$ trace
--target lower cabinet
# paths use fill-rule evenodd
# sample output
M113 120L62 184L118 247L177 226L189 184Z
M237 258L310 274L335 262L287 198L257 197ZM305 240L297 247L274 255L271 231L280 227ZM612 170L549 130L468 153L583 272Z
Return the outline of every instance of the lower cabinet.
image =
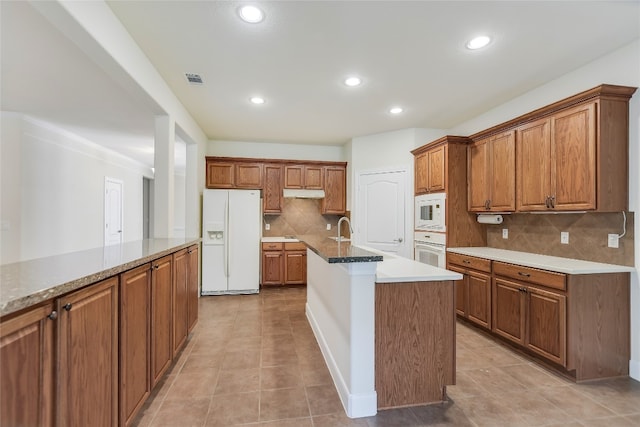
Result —
M463 317L472 322L487 329L491 329L491 261L473 257L463 256L456 254L449 254L448 259L448 269L459 273L463 275L463 279L456 281L456 312L459 316Z
M54 327L57 316L53 303L28 310L24 313L3 322L0 326L0 426L54 426L54 355Z
M188 334L188 271L189 264L188 249L184 249L173 254L173 263L174 267L173 286L173 357L177 355L186 341Z
M172 332L173 320L172 316L173 264L171 255L152 262L148 270L151 274L151 287L150 314L151 327L150 338L150 368L150 388L152 389L160 380L170 365L173 359Z
M118 426L118 351L119 347L118 338L118 277L113 277L58 298L55 309L58 313L58 334L57 417L59 426Z
M284 278L284 246L282 242L277 242L273 243L262 243L262 285L279 285L283 284Z
M188 274L187 272L188 280L187 298L188 318L188 332L191 332L197 323L198 317L199 285L198 287L199 269L199 245L192 245L187 249L188 263Z
M306 284L306 263L307 265L306 245L301 242L264 242L262 245L262 285L281 285Z

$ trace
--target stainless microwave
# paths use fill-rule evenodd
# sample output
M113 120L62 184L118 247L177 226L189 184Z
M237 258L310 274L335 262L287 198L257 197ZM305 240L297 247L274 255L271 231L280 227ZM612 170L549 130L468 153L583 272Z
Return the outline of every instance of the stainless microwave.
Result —
M430 194L415 196L415 230L446 231L446 217L445 213L446 197L446 193L436 193Z

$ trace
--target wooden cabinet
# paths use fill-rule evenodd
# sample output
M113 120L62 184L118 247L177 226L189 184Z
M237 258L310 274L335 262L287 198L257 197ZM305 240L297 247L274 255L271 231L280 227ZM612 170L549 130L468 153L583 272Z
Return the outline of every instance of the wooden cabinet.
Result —
M441 192L446 190L446 145L440 145L416 156L415 159L415 195L433 192Z
M284 281L284 244L281 242L275 242L273 243L262 243L262 285L281 285Z
M56 305L58 316L58 405L57 409L58 425L65 426L75 425L82 426L118 426L118 420L118 281L118 277L113 277L59 298Z
M236 163L235 168L235 188L261 189L263 185L263 165L260 163Z
M596 208L596 103L591 103L567 109L547 118L517 128L517 166L518 188L517 207L519 211L560 210L592 210Z
M325 180L325 197L322 201L322 205L321 214L334 214L341 215L346 212L346 167L338 166L329 166L324 168Z
M8 320L4 320L0 326L0 410L0 426L54 426L54 420L54 355L54 326L57 316L53 304L48 304L31 309Z
M120 425L128 425L136 413L150 394L151 386L149 363L151 352L150 330L151 326L150 306L151 298L151 268L148 263L139 267L121 274L120 279L120 409Z
M299 242L292 243L286 242L284 245L285 252L284 253L284 265L285 263L284 272L284 284L306 284L307 255L306 250L306 244Z
M484 259L456 254L449 254L447 268L463 275L463 279L456 281L456 311L458 315L465 318L474 323L487 329L491 329L491 261Z
M564 292L554 291L548 288L557 288L561 282L564 288L566 277L561 274L496 262L494 266L495 280L493 302L493 331L498 334L525 347L529 350L549 360L562 366L566 366L566 329L567 325L566 306L566 297ZM536 283L549 284L546 289Z
M283 166L279 164L265 164L263 169L264 173L263 202L263 213L268 214L277 214L282 213L283 203L283 196L282 192L283 184Z
M506 212L515 210L515 131L512 130L478 140L468 147L468 210L475 212Z
M188 280L187 298L188 318L188 331L191 332L195 326L198 320L199 284L199 245L197 244L189 247L187 251L188 261L188 274L187 272Z
M221 161L216 161L208 159L206 161L206 188L235 188L235 165L233 162Z
M151 351L150 355L151 389L158 383L169 367L173 359L172 334L172 302L172 279L173 267L172 258L170 255L154 261L150 264L151 280L151 299L149 304L150 308L151 332Z
M291 189L323 189L324 183L324 170L322 166L314 165L284 165L284 188Z
M173 356L175 357L182 348L186 341L189 327L188 322L188 268L189 264L188 253L188 249L184 249L173 254L173 267L174 269L172 294L173 298L173 307L172 311L173 317L173 333L172 337L173 347Z

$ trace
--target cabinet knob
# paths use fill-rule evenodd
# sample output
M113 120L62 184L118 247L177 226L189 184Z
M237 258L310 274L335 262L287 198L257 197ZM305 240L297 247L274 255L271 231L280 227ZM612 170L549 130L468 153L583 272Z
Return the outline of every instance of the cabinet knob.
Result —
M530 277L531 275L531 274L523 272L518 272L519 275L525 277Z
M68 303L63 306L63 307L66 311L70 311L72 307L72 304L70 303Z
M471 264L471 261L469 260L463 260L462 262L465 264Z
M47 317L48 318L51 320L56 320L58 316L58 314L55 310L51 312Z

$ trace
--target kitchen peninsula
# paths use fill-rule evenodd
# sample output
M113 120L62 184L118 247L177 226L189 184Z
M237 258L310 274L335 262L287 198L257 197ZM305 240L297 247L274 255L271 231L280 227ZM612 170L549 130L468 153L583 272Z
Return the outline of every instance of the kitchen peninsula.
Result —
M462 275L369 248L352 245L349 241L338 242L327 238L298 236L307 246L307 298L306 313L330 371L347 415L352 418L374 415L377 410L439 402L445 399L446 386L455 383L455 332L454 281L461 279Z

